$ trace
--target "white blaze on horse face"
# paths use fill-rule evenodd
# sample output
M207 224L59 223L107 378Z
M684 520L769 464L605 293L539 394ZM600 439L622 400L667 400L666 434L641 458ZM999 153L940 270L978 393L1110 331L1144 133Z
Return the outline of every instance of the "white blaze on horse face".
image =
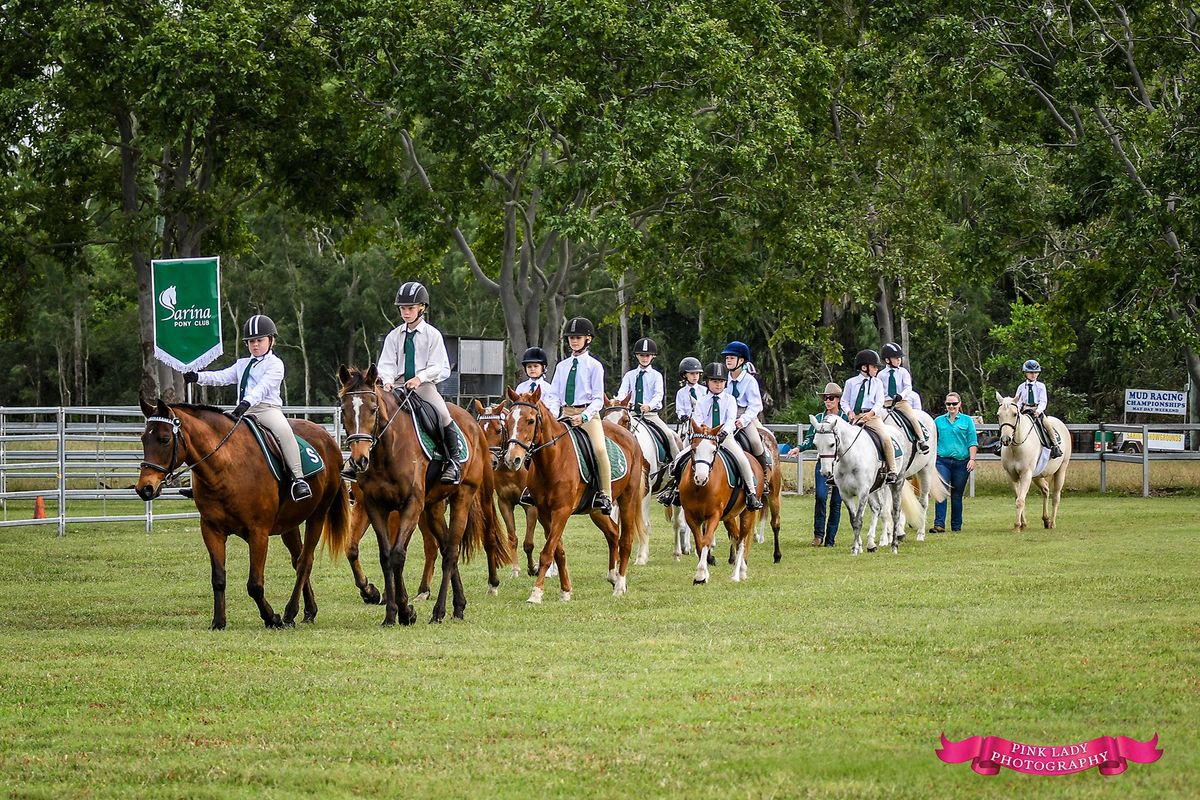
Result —
M702 439L694 447L693 465L694 479L695 484L699 486L705 486L709 480L711 464L716 455L714 442L708 439Z
M510 426L510 441L505 451L505 464L511 469L519 469L521 463L529 450L514 442L519 431L522 420L527 413L533 413L525 406L513 406L510 410L509 422Z

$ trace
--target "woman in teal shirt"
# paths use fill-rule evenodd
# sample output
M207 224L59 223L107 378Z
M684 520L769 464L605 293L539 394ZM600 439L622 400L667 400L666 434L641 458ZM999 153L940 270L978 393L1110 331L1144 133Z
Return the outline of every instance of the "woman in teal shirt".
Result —
M961 398L956 392L949 392L944 403L948 412L934 419L938 438L936 470L950 486L951 530L956 532L962 529L962 514L963 496L970 472L974 471L977 448L977 433L974 421L969 415L961 414ZM930 533L944 533L947 501L936 503L934 523Z

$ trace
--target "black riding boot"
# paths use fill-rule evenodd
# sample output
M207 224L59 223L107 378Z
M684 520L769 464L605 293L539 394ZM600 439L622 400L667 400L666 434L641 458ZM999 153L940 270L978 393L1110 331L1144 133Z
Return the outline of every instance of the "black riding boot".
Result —
M446 461L441 478L441 483L458 484L461 480L461 471L458 460L461 456L461 446L454 425L448 425L443 430L443 452L446 457Z

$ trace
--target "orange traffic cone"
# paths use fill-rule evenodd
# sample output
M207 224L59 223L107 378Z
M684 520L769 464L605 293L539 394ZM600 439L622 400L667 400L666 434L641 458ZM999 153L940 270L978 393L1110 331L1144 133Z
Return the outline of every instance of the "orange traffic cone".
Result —
M38 496L35 502L33 519L45 519L46 517L45 504L42 496Z

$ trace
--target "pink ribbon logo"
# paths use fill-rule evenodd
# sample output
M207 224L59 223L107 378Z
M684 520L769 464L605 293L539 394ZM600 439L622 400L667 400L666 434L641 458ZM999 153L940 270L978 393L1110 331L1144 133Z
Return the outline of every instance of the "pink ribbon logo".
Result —
M962 763L971 760L971 768L980 775L996 775L1002 767L1033 775L1056 775L1076 773L1096 767L1103 776L1118 775L1127 769L1127 760L1139 763L1153 763L1161 757L1163 751L1157 748L1158 738L1157 734L1147 743L1123 736L1113 737L1101 737L1082 743L1059 746L1028 745L993 736L984 737L976 736L957 742L948 741L943 732L941 738L942 747L934 751L944 763Z

